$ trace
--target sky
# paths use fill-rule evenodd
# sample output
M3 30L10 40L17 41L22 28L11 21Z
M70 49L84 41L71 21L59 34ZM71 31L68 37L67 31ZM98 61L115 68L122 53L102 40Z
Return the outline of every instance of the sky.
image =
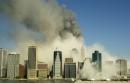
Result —
M88 46L92 45L96 43L98 43L102 45L110 52L117 55L118 56L122 57L126 57L130 58L130 46L129 41L130 43L130 36L129 38L130 32L130 0L59 0L60 3L66 5L67 8L71 9L75 13L77 17L77 21L78 21L81 28L81 30L83 33L84 39L85 37L85 42L86 46Z
M130 36L129 38L130 32L129 34L130 28L130 0L58 0L60 4L66 5L66 7L73 11L75 14L81 28L85 41L86 46L88 46L98 43L102 45L110 52L119 56L124 57L122 56L130 58L130 46L129 41L130 43ZM7 48L12 46L13 44L12 40L10 38L10 42L8 39L8 31L10 30L11 22L10 24L9 19L6 15L0 14L0 47ZM2 44L5 43L6 43L6 45Z

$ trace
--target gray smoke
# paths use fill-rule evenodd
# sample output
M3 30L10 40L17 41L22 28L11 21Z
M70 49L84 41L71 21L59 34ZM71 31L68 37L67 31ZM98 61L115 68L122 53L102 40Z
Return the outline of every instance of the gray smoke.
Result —
M74 37L78 38L82 37L79 27L76 21L75 17L72 12L63 7L58 4L56 0L1 0L1 3L4 5L0 8L11 17L14 22L17 22L24 26L20 28L25 28L33 32L40 33L43 37L44 42L51 42L55 40L55 38L60 37L62 39L66 39L68 36L68 34L72 34Z

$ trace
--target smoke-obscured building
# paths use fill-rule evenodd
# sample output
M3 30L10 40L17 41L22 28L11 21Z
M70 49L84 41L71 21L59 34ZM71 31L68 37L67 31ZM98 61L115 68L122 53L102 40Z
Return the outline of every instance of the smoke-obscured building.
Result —
M79 70L83 69L84 65L84 63L85 62L82 61L78 62L78 68Z
M53 78L61 78L62 76L62 52L60 51L54 51L53 65Z
M48 72L48 64L42 63L41 62L37 64L37 77L40 79L47 78Z
M64 69L64 78L76 78L76 63L73 63L73 58L65 58Z
M24 63L24 71L25 75L24 73L24 78L27 78L27 72L28 64L28 60L25 60Z
M12 53L8 55L7 60L7 77L10 78L15 78L19 77L19 67L20 59L20 55L15 53Z
M120 76L126 76L127 74L127 60L123 59L118 59L117 61L116 59L117 70L117 74Z
M35 79L37 76L37 69L36 71L37 67L37 57L36 50L36 46L29 46L28 51L28 65L27 78L30 79Z
M24 78L25 74L25 66L21 64L19 64L19 78Z
M92 55L92 62L95 69L96 70L99 72L103 71L102 70L102 57L101 53L98 52L100 51L95 51Z
M7 72L7 55L6 50L5 50L1 48L0 49L0 77L4 77L5 79Z
M127 76L128 79L130 79L130 69L128 69Z
M85 49L82 45L81 50L81 54L82 60L85 60L86 56L85 58Z
M81 70L82 70L84 66L84 62L83 61L79 61L78 64L78 76L80 79L82 75Z

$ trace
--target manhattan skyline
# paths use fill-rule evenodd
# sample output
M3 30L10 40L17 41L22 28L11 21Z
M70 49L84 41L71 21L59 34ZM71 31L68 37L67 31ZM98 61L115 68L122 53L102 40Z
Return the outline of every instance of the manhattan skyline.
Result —
M66 5L66 7L73 11L76 15L77 21L80 23L78 23L80 26L82 34L83 34L86 47L88 46L88 47L94 44L98 44L102 46L109 52L117 56L125 58L130 59L129 54L130 54L129 51L130 47L129 44L130 38L128 37L129 35L130 20L129 20L130 18L129 13L130 15L130 10L129 12L130 7L129 5L130 1L128 0L123 1L123 0L109 0L103 1L104 0L95 1L97 0L92 1L88 0L79 1L73 0L59 0L59 3L62 4ZM0 44L1 48L15 48L15 44L8 34L9 34L10 29L11 31L10 27L12 24L8 15L4 13L0 13Z

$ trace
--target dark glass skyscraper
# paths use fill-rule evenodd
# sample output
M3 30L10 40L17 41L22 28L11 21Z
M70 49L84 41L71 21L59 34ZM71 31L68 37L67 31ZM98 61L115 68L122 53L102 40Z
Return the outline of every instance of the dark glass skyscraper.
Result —
M94 66L97 71L100 72L102 71L102 57L101 53L98 52L100 51L95 51L92 55L92 63L94 63Z
M62 52L60 51L54 51L53 65L53 76L54 78L58 78L62 77Z

